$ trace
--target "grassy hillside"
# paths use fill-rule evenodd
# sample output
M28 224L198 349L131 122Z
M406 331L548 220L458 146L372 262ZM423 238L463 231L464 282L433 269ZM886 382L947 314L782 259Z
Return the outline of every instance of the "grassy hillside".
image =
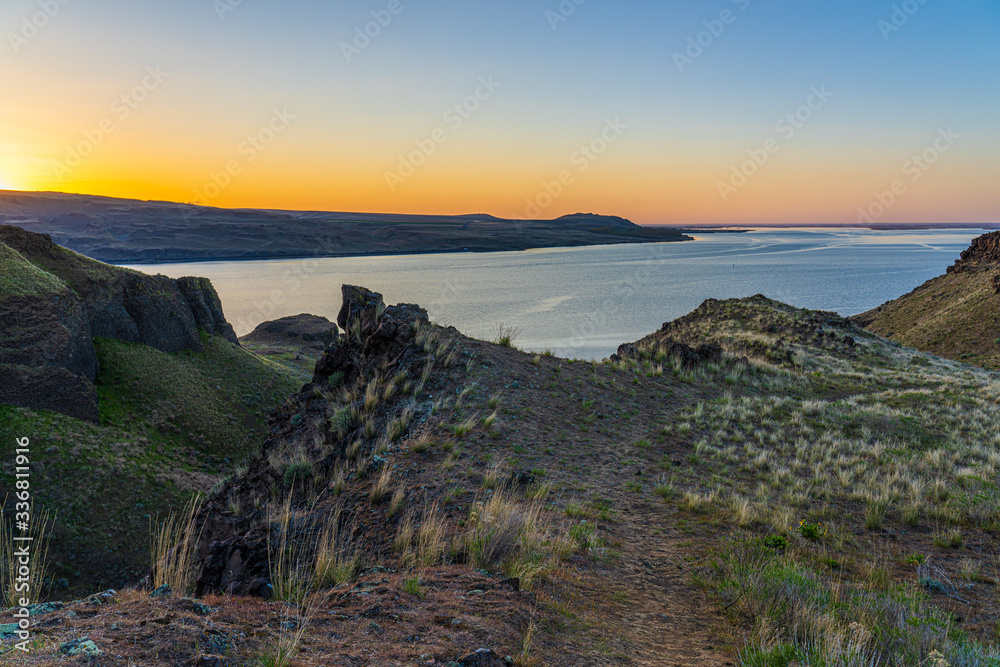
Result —
M50 555L56 597L135 582L147 572L149 561L149 528L153 520L179 508L196 492L206 492L260 446L266 434L265 417L303 384L301 375L250 353L219 338L205 335L203 353L184 352L172 355L141 345L106 339L96 340L100 363L97 385L100 398L101 425L93 425L64 415L0 405L0 442L11 443L18 437L30 437L33 444L33 482L40 508L55 515L55 528ZM13 464L5 457L0 479L3 488L13 488Z
M874 332L913 347L944 357L966 361L989 368L1000 368L1000 262L973 247L974 252L967 251L954 270L927 282L906 295L853 318L859 324ZM979 246L986 246L994 234L976 239Z
M426 326L404 348L350 358L282 409L264 446L237 477L216 488L206 506L212 532L229 523L244 562L264 563L248 576L267 578L276 592L273 601L209 595L207 621L187 602L130 591L65 628L59 611L26 665L57 664L60 643L89 632L112 662L152 665L193 664L200 656L217 655L236 664L261 664L283 654L305 664L449 664L485 647L519 665L740 665L748 667L858 665L981 666L1000 662L1000 486L1000 375L922 353L861 330L835 314L804 311L756 296L745 300L711 301L604 363L575 362L467 338L450 329ZM670 351L674 343L721 345L717 361L690 363ZM143 624L147 618L172 619L153 634ZM233 558L222 560L227 572L241 565Z
M0 298L4 299L31 296L65 291L66 287L58 278L29 262L21 254L0 242Z
M270 411L310 379L304 374L253 354L216 337L204 335L205 353L184 352L170 355L146 346L107 339L96 339L100 366L97 383L100 400L101 423L144 433L154 431L176 443L191 446L203 455L226 460L241 459L258 449L266 432L264 419Z

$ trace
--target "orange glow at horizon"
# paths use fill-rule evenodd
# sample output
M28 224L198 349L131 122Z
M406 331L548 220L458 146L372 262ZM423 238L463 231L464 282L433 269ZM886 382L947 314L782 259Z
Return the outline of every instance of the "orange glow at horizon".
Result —
M728 182L740 150L719 143L658 154L645 145L624 141L581 171L564 151L538 160L528 139L522 151L500 149L496 140L473 141L474 147L447 146L392 190L385 180L407 144L337 138L335 150L310 141L307 128L295 128L254 155L241 150L240 133L228 141L202 134L178 138L158 127L127 127L110 134L74 167L71 156L81 147L90 150L82 131L59 133L43 140L40 119L35 132L6 137L0 127L0 188L59 192L196 203L224 208L253 208L454 215L480 212L504 218L531 217L553 218L578 211L618 215L643 224L675 224L853 223L878 193L901 176L900 163L874 155L843 155L833 146L821 146L809 153L780 155L723 198L718 184ZM988 158L952 155L909 188L878 222L996 222L997 202L991 188ZM948 213L959 200L962 218L951 220ZM570 174L565 184L556 183L564 172Z

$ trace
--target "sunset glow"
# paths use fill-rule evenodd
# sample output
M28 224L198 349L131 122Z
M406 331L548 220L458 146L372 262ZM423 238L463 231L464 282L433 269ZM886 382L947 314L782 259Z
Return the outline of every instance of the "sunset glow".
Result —
M907 188L878 219L883 222L994 222L1000 220L1000 194L995 186L1000 152L1000 7L995 2L927 3L895 30L892 3L851 2L779 7L742 0L701 3L585 3L566 16L555 2L397 4L393 15L385 2L222 5L192 0L154 7L97 0L66 5L29 39L21 35L36 6L22 1L4 4L0 22L10 32L0 56L0 187L196 202L217 206L456 214L481 211L508 218L537 210L544 218L583 210L621 215L642 223L852 222L899 179ZM939 133L950 129L958 138L943 151L933 149ZM908 172L907 164L927 152L935 162ZM602 136L609 123L620 125L617 137Z

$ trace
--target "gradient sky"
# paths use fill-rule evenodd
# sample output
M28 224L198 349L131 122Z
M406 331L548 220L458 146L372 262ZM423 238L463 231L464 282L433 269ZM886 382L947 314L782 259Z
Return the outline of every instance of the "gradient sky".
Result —
M850 223L866 209L882 222L999 222L1000 214L1000 4L995 0L934 0L895 2L898 30L891 31L894 2L877 0L825 2L743 0L679 1L564 0L575 11L559 23L560 0L397 0L400 11L349 63L342 48L392 0L170 0L4 0L0 13L0 187L198 202L220 206L423 213L488 213L531 218L531 201L544 218L582 210L621 215L642 223ZM386 177L439 127L444 139L413 173L390 187ZM814 87L832 93L789 138L775 123L807 102ZM730 23L700 37L707 47L680 72L675 57L727 10ZM476 92L481 77L500 84L463 119L448 110ZM731 173L773 138L772 153L743 184ZM577 151L603 134L614 140L593 160ZM898 193L883 212L875 193L890 191L895 181ZM925 170L907 161L925 152L937 161ZM244 142L264 129L258 149ZM723 197L719 182L739 185ZM957 138L935 141L948 127ZM615 119L627 128L604 132ZM167 74L158 83L147 68ZM275 109L295 118L276 120Z

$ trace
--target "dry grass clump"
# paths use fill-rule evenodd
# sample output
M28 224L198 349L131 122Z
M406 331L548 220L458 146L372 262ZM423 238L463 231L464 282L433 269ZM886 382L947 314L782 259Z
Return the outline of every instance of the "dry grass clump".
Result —
M508 474L508 467L505 461L500 458L491 462L487 468L483 480L482 485L484 489L496 489L502 486L506 482Z
M393 547L400 553L402 562L408 566L421 568L438 564L444 557L448 542L448 522L436 503L425 507L421 513L419 526L416 522L416 518L412 509L405 514L397 530Z
M328 515L317 537L314 553L314 576L316 586L335 586L351 580L357 572L360 562L360 555L353 543L353 533L344 530L341 524L342 515L340 509Z
M267 519L269 529L268 552L269 572L273 598L301 606L312 592L352 580L360 568L362 556L356 542L354 530L347 528L341 509L337 508L323 515L299 516L292 505L292 497L290 493L283 501L268 508Z
M199 496L189 501L181 513L171 513L165 521L151 530L151 568L153 585L156 589L166 584L174 595L185 595L192 587L195 563L195 552L200 535L197 529L196 518L203 499Z
M524 588L529 588L539 576L552 573L573 548L573 539L568 535L557 536L548 522L542 518L540 501L520 500L504 487L499 487L484 501L477 502L470 512L466 531L462 539L462 548L472 563L483 569L503 572L508 576L518 578Z
M49 545L51 536L52 523L47 512L41 512L29 518L29 529L27 533L14 530L14 512L5 512L0 503L0 604L5 608L22 606L22 599L29 605L39 602L44 596ZM29 572L25 580L18 581L23 577L22 565L16 552L24 543L14 539L22 536L31 538ZM26 584L27 588L23 590L16 590Z
M385 501L389 496L392 479L392 471L391 466L385 464L379 476L372 486L369 495L372 504L378 505Z
M292 494L288 494L282 503L268 507L267 519L270 530L268 545L268 556L270 580L274 598L301 606L313 585L315 571L307 567L302 540L303 527L296 521L296 514L292 508Z

